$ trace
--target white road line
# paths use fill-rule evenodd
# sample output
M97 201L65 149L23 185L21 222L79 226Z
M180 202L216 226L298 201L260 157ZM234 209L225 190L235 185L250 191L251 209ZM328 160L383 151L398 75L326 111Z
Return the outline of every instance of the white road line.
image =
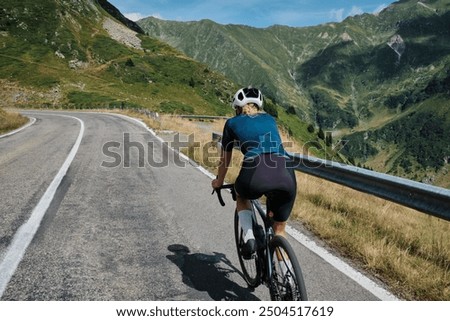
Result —
M168 147L169 149L189 163L201 172L212 179L216 177L206 169L194 161L192 160L187 156L179 151L174 149L169 146ZM132 121L142 126L161 142L162 145L166 142L160 137L150 128L144 122L140 120L126 115L110 113L103 113L106 114L116 116Z
M66 174L77 152L82 140L84 133L84 122L80 119L75 117L63 115L57 115L57 116L73 118L80 122L80 131L76 141L65 161L61 168L34 209L28 221L21 226L16 233L12 241L0 263L0 298L1 298L11 278L15 272L27 249L39 227L44 216L53 199L56 192L63 178Z
M2 135L0 135L0 139L3 138L10 136L17 133L34 124L36 120L35 118L31 117L29 121L23 126L15 130Z
M400 299L378 285L373 281L354 269L349 265L326 250L318 245L302 233L288 225L285 231L301 244L319 256L338 270L355 281L382 301L396 301Z
M286 232L301 244L333 266L342 273L356 282L375 296L381 300L386 301L395 301L399 300L398 298L362 274L340 259L316 244L315 242L299 231L287 225ZM143 122L137 119L128 116L115 114L110 115L120 116L133 121L141 125L149 131L153 135L162 142L164 141L151 129ZM204 174L213 179L216 176L201 166L194 166ZM188 159L184 154L180 153L179 154Z

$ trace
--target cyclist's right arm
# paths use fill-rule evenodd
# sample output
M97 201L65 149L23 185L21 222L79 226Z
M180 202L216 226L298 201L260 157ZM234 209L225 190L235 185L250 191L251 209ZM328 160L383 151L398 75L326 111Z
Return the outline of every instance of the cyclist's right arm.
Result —
M231 162L234 141L236 137L230 126L232 119L228 119L224 127L222 136L221 147L222 145L221 152L220 161L217 178L212 182L212 187L215 189L219 188L223 185L229 166Z
M231 151L227 151L223 149L222 150L220 159L220 163L219 165L217 178L212 182L212 186L214 189L219 188L223 185L228 169L232 156L232 149Z

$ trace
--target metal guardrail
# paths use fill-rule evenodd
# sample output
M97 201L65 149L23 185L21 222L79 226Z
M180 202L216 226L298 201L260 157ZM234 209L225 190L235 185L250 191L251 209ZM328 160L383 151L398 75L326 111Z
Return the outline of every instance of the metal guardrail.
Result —
M356 190L388 200L446 220L450 221L450 190L410 180L357 167L340 163L304 155L292 154L294 161L296 170L324 179L352 188Z
M212 120L227 119L230 117L228 116L220 116L202 115L178 115L177 117L183 118L194 119L201 119Z
M319 159L311 156L296 154L290 154L294 161L294 169L344 186L391 201L422 212L428 214L450 221L450 190L402 178L357 167L328 160ZM221 135L217 133L213 133L213 141L220 141Z

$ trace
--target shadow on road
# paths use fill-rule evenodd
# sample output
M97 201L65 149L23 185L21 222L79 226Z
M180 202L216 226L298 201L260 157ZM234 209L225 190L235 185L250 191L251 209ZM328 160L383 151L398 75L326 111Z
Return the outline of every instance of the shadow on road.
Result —
M217 301L244 300L259 300L256 296L251 293L251 289L242 287L230 279L233 273L239 274L241 278L241 273L231 263L224 254L215 252L214 254L190 253L190 249L187 246L179 244L172 244L168 248L173 254L166 257L177 265L183 274L182 277L184 283L198 291L207 292L212 299Z

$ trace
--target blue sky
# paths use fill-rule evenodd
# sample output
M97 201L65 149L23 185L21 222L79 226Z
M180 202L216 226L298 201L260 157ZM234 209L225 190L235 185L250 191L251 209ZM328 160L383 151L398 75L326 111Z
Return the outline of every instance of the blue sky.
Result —
M141 18L152 16L166 20L189 21L197 21L203 19L210 19L221 24L242 24L257 27L266 27L276 24L298 27L311 26L329 22L339 22L349 16L364 13L377 13L395 1L385 0L291 0L286 1L276 0L108 0L115 6L128 18L135 21Z

